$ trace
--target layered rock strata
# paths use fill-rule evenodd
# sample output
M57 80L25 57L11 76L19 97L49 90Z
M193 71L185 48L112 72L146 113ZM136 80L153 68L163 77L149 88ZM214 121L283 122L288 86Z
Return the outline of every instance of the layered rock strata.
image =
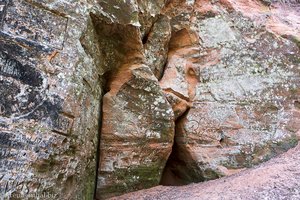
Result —
M95 0L66 1L61 0L0 0L0 196L25 199L34 196L46 194L48 199L101 199L158 185L180 185L213 179L232 174L265 161L295 146L299 141L300 107L300 54L299 46L300 30L299 1L293 1L221 0L217 1L199 0L147 0L143 1Z

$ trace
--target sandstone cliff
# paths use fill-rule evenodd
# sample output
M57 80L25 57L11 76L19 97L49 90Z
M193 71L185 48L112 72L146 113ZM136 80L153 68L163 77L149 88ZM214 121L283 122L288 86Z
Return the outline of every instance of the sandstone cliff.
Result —
M31 199L39 196L46 199L104 199L134 191L160 185L183 185L215 179L234 174L269 160L297 145L300 135L300 4L298 0L283 1L253 0L123 0L0 0L0 197L12 199ZM233 185L236 178L227 178ZM238 177L248 177L242 173Z

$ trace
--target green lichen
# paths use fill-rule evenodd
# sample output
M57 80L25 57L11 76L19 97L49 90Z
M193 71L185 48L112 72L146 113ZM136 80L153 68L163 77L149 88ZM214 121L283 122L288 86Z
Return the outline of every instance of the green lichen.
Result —
M71 145L70 145L68 149L63 153L66 155L71 156L75 156L76 154L76 149L77 149L75 145L73 144Z
M269 160L277 155L285 152L292 148L294 148L298 143L298 139L296 135L292 135L282 140L276 142L272 141L270 141L263 145L258 145L254 148L254 152L252 154L252 160L253 158L252 165L248 166L250 167L254 166L253 165L261 163Z
M39 173L46 173L53 170L56 165L58 164L54 157L52 156L50 156L49 159L45 159L38 161L31 166Z
M205 169L203 174L206 181L207 180L211 180L219 178L223 176L225 176L220 172L219 171L219 170L208 168L206 169Z
M298 144L298 140L299 140L297 136L295 135L293 135L289 137L282 141L278 142L275 146L275 148L278 148L284 151L286 151L294 147Z
M236 169L245 168L243 167L249 168L261 163L265 162L278 155L285 152L294 147L298 144L298 139L296 135L292 135L288 137L279 141L270 140L270 141L261 144L257 144L254 146L250 145L252 144L244 145L242 148L241 152L237 154L231 155L229 156L227 160L222 162L221 165L222 165L229 169Z
M131 167L127 169L117 169L114 173L116 176L116 180L114 185L111 185L106 187L101 190L101 193L102 197L108 197L118 195L129 192L152 187L158 185L160 181L162 168L161 167L162 165L158 163L152 163L154 164L135 166Z
M135 24L139 24L139 17L138 12L132 12L131 15L131 23L135 25Z
M86 182L84 186L83 194L82 198L79 199L82 200L80 199L84 200L89 200L94 198L95 184L95 175L96 177L95 171L92 171L91 169L90 174L89 172L85 181L86 181Z
M292 36L291 37L291 41L294 42L300 49L300 37Z

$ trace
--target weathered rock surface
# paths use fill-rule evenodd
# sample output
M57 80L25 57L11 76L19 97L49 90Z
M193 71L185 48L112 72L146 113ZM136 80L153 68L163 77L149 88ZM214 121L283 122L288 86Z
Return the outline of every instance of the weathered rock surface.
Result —
M231 7L238 11L242 12L244 16L248 17L256 23L261 25L265 25L267 30L281 36L289 39L293 41L299 45L300 35L300 26L299 22L300 18L299 14L300 10L299 5L299 1L295 0L283 1L274 1L271 3L263 5L262 3L267 2L262 0L260 1L239 1L227 0L227 4Z
M234 199L241 200L266 199L299 199L300 197L299 162L300 150L299 145L294 149L288 151L288 152L253 169L248 169L240 173L227 177L216 180L201 183L178 187L173 187L159 186L147 190L143 190L111 199L124 200L132 200L130 199L139 200L144 199L150 200L185 199L192 200L196 199L211 200L230 200Z
M166 99L157 80L162 74L166 60L171 32L169 18L159 15L161 9L164 4L150 1L146 4L145 2L124 2L117 1L110 3L104 2L100 3L102 12L110 14L114 16L111 21L102 13L92 17L97 31L101 46L111 46L106 53L107 66L115 67L107 76L107 92L103 98L103 110L100 149L99 171L96 197L100 199L158 185L165 165L171 152L174 136L174 115L171 106ZM129 12L139 17L127 19ZM111 14L110 9L120 8Z
M299 141L300 117L300 53L299 46L300 30L299 1L291 1L287 3L271 1L229 0L210 1L206 0L133 0L129 1L109 0L0 0L0 196L23 199L44 195L49 199L93 199L94 195L100 199L161 184L180 185L226 176L265 161L295 146Z
M105 197L158 185L166 162L171 152L174 135L174 123L173 112L170 105L165 98L158 84L157 80L147 66L141 65L131 65L129 74L120 74L112 81L119 81L128 76L128 80L121 84L119 90L115 91L114 88L104 96L103 103L103 121L101 134L100 151L100 160L98 190L97 196L101 197Z
M277 37L260 24L255 23L238 13L241 9L224 12L223 5L217 3L209 5L204 9L199 0L194 5L193 10L185 14L189 20L189 26L185 17L176 19L177 27L183 27L182 29L174 32L170 42L168 61L164 75L160 82L161 88L175 95L183 101L189 102L190 108L176 123L175 143L161 183L167 185L179 185L213 179L237 172L244 168L263 162L295 146L299 139L294 133L299 130L300 117L297 105L300 95L299 91L300 83L299 78L300 68L299 57L300 53L297 45L291 41ZM244 4L244 1L235 1L231 4ZM263 7L265 6L256 1L255 5ZM295 23L299 23L299 18L295 18ZM298 31L292 33L297 37ZM176 113L179 108L174 105Z
M146 61L153 72L157 79L161 79L163 75L164 71L164 69L167 59L169 41L171 37L171 30L170 21L168 17L163 15L161 15L153 25L153 26L147 36L144 36L143 41L144 44L145 42L145 49Z
M85 1L41 1L1 0L0 5L0 145L0 196L15 199L35 199L39 196L43 196L47 199L92 199L94 195L96 158L98 135L98 122L102 89L101 73L94 60L85 50L80 42L82 37L89 37L92 26L88 25L90 5ZM96 41L91 37L88 42L95 43Z
M159 14L166 1L141 1L135 2L109 1L41 1L1 0L0 5L0 23L1 27L0 50L1 65L0 84L1 97L0 101L1 121L1 161L0 188L1 196L19 195L26 199L25 195L41 195L49 192L51 198L78 199L93 199L96 182L97 150L102 152L99 166L99 195L119 193L157 185L166 162L171 151L174 135L174 116L170 105L165 98L154 75L161 76L166 59L171 31L169 19ZM103 130L101 146L98 150L100 107L106 84L110 89L104 99ZM120 188L109 190L119 182ZM129 166L133 172L127 172ZM103 188L109 188L105 192Z

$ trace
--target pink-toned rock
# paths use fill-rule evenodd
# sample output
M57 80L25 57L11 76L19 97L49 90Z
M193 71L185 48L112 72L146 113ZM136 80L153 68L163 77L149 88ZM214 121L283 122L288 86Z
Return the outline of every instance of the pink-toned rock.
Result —
M194 32L186 29L183 29L173 34L170 43L170 49L168 57L168 63L167 63L164 75L160 81L160 85L163 90L170 92L185 100L189 101L193 99L195 95L195 84L197 81L196 73L194 67L194 62L196 62L199 55L198 39Z
M213 5L213 16L203 19L203 7L196 3L194 6L195 14L189 29L183 29L174 33L171 39L168 64L160 84L163 89L188 101L191 107L176 123L175 143L164 173L161 183L167 185L179 185L213 179L237 172L241 169L263 162L283 152L296 145L298 141L296 133L300 127L296 125L300 118L294 108L299 97L299 93L296 88L299 87L299 50L296 45L289 41L267 32L269 30L253 24L251 20L239 16L235 10L225 15L221 10L224 5L229 6L223 3ZM236 5L248 6L254 17L258 17L260 9L266 7L258 2L237 1L231 2L233 10ZM198 40L190 38L190 28L193 32L194 38L199 38L199 42L192 43ZM188 73L191 68L193 73Z
M270 3L266 5L263 1L259 1L241 0L239 1L227 0L230 5L236 10L241 12L245 16L250 18L257 23L263 26L266 26L267 30L279 35L285 37L295 40L299 43L300 37L300 23L299 25L300 18L299 14L300 8L299 2L295 2L293 1Z
M189 103L185 100L179 97L173 93L171 92L164 92L165 95L167 100L170 104L171 105L174 112L175 120L177 119L185 113L190 107L190 103Z
M79 0L73 1L51 0L0 0L0 194L4 199L18 197L25 199L49 194L49 199L94 199L94 192L99 199L161 184L180 185L226 176L265 161L297 145L300 135L300 85L299 54L300 12L298 0L281 1L261 0L138 0L134 1L106 0ZM260 184L259 176L263 173L255 173L253 181ZM233 187L231 195L236 196L238 187ZM244 179L238 179L236 183L243 183ZM296 165L287 165L293 170ZM252 192L258 188L253 186Z
M157 78L161 75L164 66L170 34L169 18L158 14L164 1L157 1L137 2L136 6L128 2L120 2L115 1L103 7L108 13L110 8L115 11L118 18L112 24L108 19L102 20L103 16L94 16L94 23L97 29L100 45L109 50L105 55L106 66L115 68L107 74L106 93L103 98L103 108L102 125L100 141L100 155L97 182L96 197L100 199L158 185L166 162L171 152L174 136L174 114L172 109L159 85ZM116 11L122 7L140 18L128 18L127 13ZM141 12L136 13L137 9Z
M98 198L105 198L114 195L158 185L164 167L172 148L174 133L174 117L172 109L170 105L165 98L156 79L149 68L144 65L124 65L125 69L119 71L111 83L111 90L103 97L103 121L101 133L100 153L100 160L97 195Z

